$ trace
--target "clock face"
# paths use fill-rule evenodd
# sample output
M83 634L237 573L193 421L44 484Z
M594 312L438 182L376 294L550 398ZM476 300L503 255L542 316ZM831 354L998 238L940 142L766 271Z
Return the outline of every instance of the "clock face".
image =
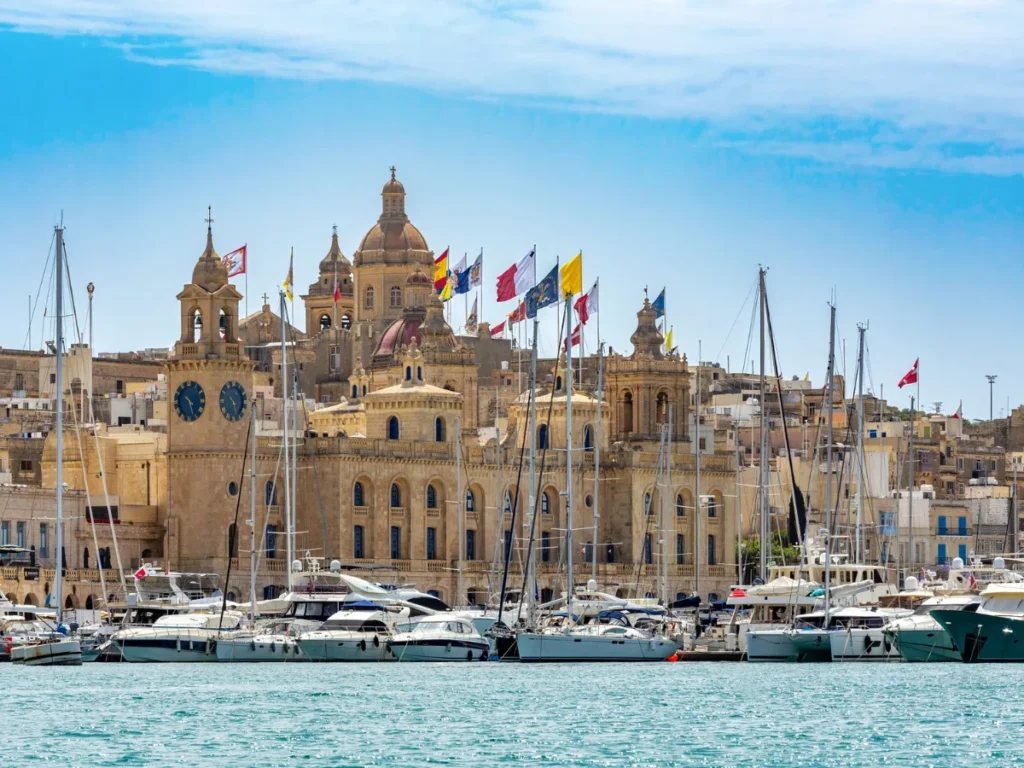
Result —
M220 394L220 408L222 413L227 420L233 422L240 420L245 415L246 405L246 394L244 389L240 383L236 381L230 381L222 387Z
M177 388L174 399L176 413L183 421L192 422L198 419L206 408L206 398L203 389L196 381L185 381Z

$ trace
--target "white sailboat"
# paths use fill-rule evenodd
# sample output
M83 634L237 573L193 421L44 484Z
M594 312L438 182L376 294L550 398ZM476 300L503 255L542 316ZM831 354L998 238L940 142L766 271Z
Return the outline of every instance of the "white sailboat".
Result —
M39 642L22 644L11 649L11 662L33 666L56 665L82 665L82 655L80 641L68 636L62 621L63 615L63 435L63 277L65 267L63 237L63 228L59 226L55 228L55 256L56 332L55 336L56 444L56 563L54 587L56 606L56 628L49 636L40 638Z

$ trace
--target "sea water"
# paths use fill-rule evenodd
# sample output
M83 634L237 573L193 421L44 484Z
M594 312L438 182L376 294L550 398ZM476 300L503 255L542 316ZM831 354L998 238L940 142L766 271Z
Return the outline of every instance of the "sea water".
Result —
M208 664L88 664L78 668L30 668L1 664L0 764L7 766L392 766L498 766L502 765L591 766L1001 766L1024 762L1024 665L886 664L761 665L742 663L670 663L531 666L512 663L434 664Z

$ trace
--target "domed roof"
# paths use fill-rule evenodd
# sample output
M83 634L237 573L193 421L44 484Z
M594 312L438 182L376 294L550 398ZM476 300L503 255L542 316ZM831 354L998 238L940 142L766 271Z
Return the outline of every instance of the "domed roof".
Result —
M379 363L392 359L394 355L404 347L415 341L422 348L434 348L450 351L456 349L457 345L454 333L443 317L443 305L435 293L430 299L426 308L407 306L401 317L393 321L383 332L373 354L374 361Z
M212 229L208 226L208 232L206 248L198 260L192 275L192 283L211 293L226 285L228 281L228 270L215 250L212 241Z
M406 280L406 286L433 286L433 280L420 269L418 267L417 270L408 276Z
M343 254L340 248L337 233L337 228L334 227L330 249L324 258L320 263L319 268L320 274L333 274L334 272L351 273L351 263Z
M395 177L395 168L391 167L391 178L384 186L382 192L382 212L377 222L364 236L357 250L356 261L360 263L360 255L364 252L403 252L412 251L429 252L429 248L423 235L409 220L405 212L405 188Z

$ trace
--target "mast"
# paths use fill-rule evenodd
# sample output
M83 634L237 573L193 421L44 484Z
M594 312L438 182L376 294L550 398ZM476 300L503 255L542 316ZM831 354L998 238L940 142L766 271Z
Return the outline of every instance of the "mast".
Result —
M256 425L255 417L256 402L254 398L250 405L250 430L252 442L251 450L250 483L250 518L249 523L251 527L250 564L250 584L251 620L255 622L257 600L256 595L256 528L257 523L256 510Z
M572 504L573 500L572 461L572 395L573 391L571 367L572 359L571 326L572 317L571 304L567 301L565 310L566 320L566 374L565 379L566 397L566 524L567 602L568 621L572 623L573 595L573 554L572 535L573 531Z
M864 480L863 411L864 344L866 325L858 325L859 340L858 363L858 387L857 420L858 427L857 442L857 457L858 471L856 497L855 552L855 561L859 563L863 562L862 529L863 520L862 511L863 496L862 489Z
M535 571L536 566L533 541L534 519L536 512L536 414L537 341L539 321L535 316L533 320L534 329L531 350L531 364L529 384L530 400L530 407L528 424L529 438L528 493L528 519L526 523L527 536L526 591L528 595L521 595L521 600L525 598L528 602L527 623L532 628L534 618L533 614L536 576Z
M734 440L735 456L734 460L736 509L737 523L737 585L743 584L742 545L742 513L740 471L740 448L739 431L738 428L734 430Z
M282 376L283 435L284 469L284 490L285 498L284 513L287 571L287 591L292 592L292 565L294 557L291 530L292 505L290 477L291 457L288 447L289 443L289 423L288 404L289 385L286 338L286 297L283 289L280 293L280 300Z
M593 518L592 549L592 562L591 577L596 583L597 577L599 520L599 490L601 431L601 411L603 396L603 344L600 340L599 321L598 317L598 337L599 351L596 394L597 400L595 431L594 456Z
M672 479L671 481L672 459L673 404L668 403L668 423L665 480L662 496L661 507L665 509L665 501L666 491L671 498ZM667 608L669 603L668 596L668 559L666 556L662 583L663 603ZM668 539L663 546L663 553L672 545ZM663 527L666 522L669 516L663 516Z
M913 520L913 496L916 479L916 472L914 450L915 398L911 395L910 424L910 433L908 451L908 456L910 471L910 477L908 511L908 551L907 564L908 568L916 562L914 547Z
M656 565L656 574L654 582L654 590L661 590L662 576L667 565L665 561L664 506L664 476L666 440L666 424L659 424L659 431L660 438L659 447L659 457L654 486L651 495L651 504L648 508L648 513L653 512L654 499L656 494L658 502L656 531L657 535L657 541L652 543L651 553Z
M702 502L701 497L701 452L700 448L701 432L701 419L700 415L702 383L701 376L701 359L702 354L701 343L699 339L697 378L697 396L695 401L696 409L695 415L696 435L694 443L695 455L695 483L694 550L694 576L695 594L700 597L700 554ZM698 605L697 633L700 633L699 609Z
M463 573L465 554L465 526L461 470L461 438L460 419L457 415L455 419L456 457L457 491L457 527L459 539L458 550L457 589L456 598L454 602L455 608L460 605L459 601L463 599L464 590Z
M834 359L835 337L835 306L830 304L830 337L827 380L828 392L827 418L826 487L826 513L825 517L826 539L826 552L824 598L825 605L823 626L828 626L828 618L830 602L830 574L832 541L831 530L832 495L833 418L834 402Z
M55 258L55 292L56 296L55 303L56 324L55 341L56 441L56 560L54 592L56 600L56 615L58 628L61 624L63 615L63 504L63 307L63 281L64 259L63 228L59 225L55 230L56 239Z
M767 563L770 546L770 528L769 515L770 511L768 457L768 435L765 366L765 271L762 267L759 271L760 324L760 376L759 380L760 432L759 470L760 474L760 518L759 522L760 538L760 548L759 575L762 582L767 581Z

